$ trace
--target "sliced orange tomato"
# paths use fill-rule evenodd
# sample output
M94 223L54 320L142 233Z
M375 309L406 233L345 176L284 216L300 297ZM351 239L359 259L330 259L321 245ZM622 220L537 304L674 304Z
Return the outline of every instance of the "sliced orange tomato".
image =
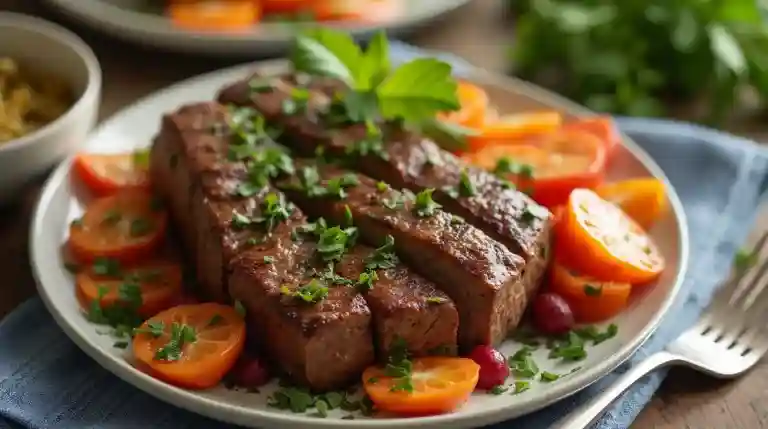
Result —
M551 264L549 280L549 290L559 295L568 302L577 323L594 323L606 320L618 314L626 307L632 287L629 283L619 282L604 282L580 275L570 270L561 264L556 262Z
M106 308L124 304L130 305L139 304L137 310L138 314L145 317L149 317L171 306L182 292L182 272L181 267L178 263L170 261L152 261L110 273L101 272L93 268L79 272L76 277L77 295L79 301L84 310L88 310L94 301L98 301L101 308ZM130 288L136 287L136 296ZM132 299L138 299L138 302L127 302Z
M494 118L486 118L477 135L467 137L467 141L470 151L481 150L485 145L504 143L515 143L532 136L552 132L560 128L563 119L559 112L551 111L536 112L505 115Z
M232 30L246 29L259 21L261 14L259 3L251 0L202 0L193 2L183 2L179 1L171 2L167 8L167 14L175 25L184 29L205 31Z
M98 195L106 195L114 193L120 190L133 189L150 189L149 165L144 152L135 152L133 153L111 154L79 154L74 161L73 168L77 175L86 185L92 191Z
M563 125L563 129L570 130L577 130L589 132L599 138L606 146L607 157L610 157L621 142L621 136L617 127L612 118L608 116L595 116L580 119L576 121L568 122Z
M465 157L468 162L493 171L507 178L517 185L520 190L528 193L539 203L550 208L565 202L573 188L594 188L603 182L606 161L605 148L598 138L586 132L562 130L532 139L526 144L493 144Z
M140 365L140 369L147 371L150 375L177 386L193 389L205 389L215 386L234 365L242 352L245 341L246 332L244 320L233 307L214 303L180 305L164 311L148 319L139 329L133 340L133 353Z
M647 230L665 213L668 207L664 184L659 180L651 178L638 178L603 184L594 190L602 198L617 205L628 215L632 218L642 227Z
M452 122L469 128L480 129L484 124L487 110L489 106L489 99L485 90L481 87L466 81L459 81L457 89L457 93L461 107L459 111L445 113L438 116L440 119L448 122Z
M555 256L561 263L577 272L600 281L621 282L640 284L652 281L660 275L664 268L665 262L657 247L650 236L646 234L640 226L615 205L604 200L591 190L585 189L572 190L560 221L556 224L555 239Z
M471 359L452 357L425 357L412 360L412 379L413 391L396 390L398 379L388 376L384 368L376 366L367 368L364 372L362 378L365 391L379 410L408 415L424 415L444 413L456 409L468 399L477 384L480 366Z
M89 263L99 257L116 259L122 262L132 262L144 258L162 243L167 223L167 214L150 193L136 191L127 191L98 199L91 203L82 218L70 224L68 246L72 254L79 263Z

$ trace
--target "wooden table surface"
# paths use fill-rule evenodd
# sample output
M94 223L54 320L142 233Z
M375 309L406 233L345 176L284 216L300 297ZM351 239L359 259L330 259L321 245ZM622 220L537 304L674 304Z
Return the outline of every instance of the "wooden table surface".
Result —
M748 376L734 382L718 382L685 369L673 369L654 399L638 418L632 428L649 429L751 429L768 427L768 364L763 363ZM191 57L145 50L116 41L75 26L52 13L35 0L0 0L0 10L14 10L40 15L66 24L83 36L92 46L100 59L104 73L103 100L100 117L105 118L137 99L171 83L200 73L233 64L230 60ZM462 56L474 64L492 70L503 71L505 66L505 49L509 42L509 24L500 18L499 2L495 0L475 0L472 4L448 17L421 30L411 41L421 46L453 52ZM29 188L16 206L0 210L0 272L5 280L0 292L0 318L22 301L35 293L27 256L27 237L30 215L40 187L38 183ZM760 138L768 128L749 124L737 125L736 129L747 129L754 138Z

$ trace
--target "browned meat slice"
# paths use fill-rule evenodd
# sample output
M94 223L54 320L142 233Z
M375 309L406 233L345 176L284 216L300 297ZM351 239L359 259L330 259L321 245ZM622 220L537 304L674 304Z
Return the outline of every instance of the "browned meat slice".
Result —
M369 276L367 267L375 268L376 278L370 283L370 289L363 293L373 316L375 337L378 350L383 352L390 350L393 342L399 339L404 341L410 353L416 357L435 353L452 354L456 352L459 317L455 306L448 296L423 277L415 273L398 261L388 246L375 249L359 244L350 249L336 268L339 275L349 279L360 279L360 275ZM380 358L386 357L386 353L381 353Z
M524 264L524 260L478 229L431 205L426 192L415 198L361 175L347 172L328 165L313 166L310 162L302 165L296 177L277 183L279 187L311 216L324 216L342 224L350 213L363 238L372 243L382 244L391 235L397 252L413 268L432 280L452 298L459 312L459 345L467 349L479 344L497 344L506 336L509 327L516 324L524 310L525 292L520 281L520 271ZM339 193L330 191L338 189L340 184L346 184L344 198L339 199Z
M295 296L295 290L307 291L312 279L305 277L316 265L313 242L292 241L292 229L307 222L302 213L283 199L282 194L266 186L246 197L235 195L236 191L253 170L240 161L229 161L233 135L229 128L230 111L215 103L200 103L184 107L164 118L162 130L154 142L151 155L152 182L168 202L174 220L197 267L198 279L210 296L221 301L238 300L246 307L250 336L261 340L264 349L274 362L296 381L319 390L340 387L358 375L373 359L370 310L362 297L353 288L333 287L327 289L327 297L314 302L305 302Z
M289 108L290 114L286 113L285 105L292 102L295 85L290 78L271 78L268 88L256 91L249 87L248 80L236 83L222 90L218 99L236 104L252 106L264 114L267 119L283 128L282 141L305 155L313 154L319 146L337 156L354 157L354 168L372 177L386 182L396 188L407 188L416 192L429 188L435 189L434 198L443 205L445 210L462 217L526 260L523 283L529 298L534 294L542 278L548 256L551 219L549 212L524 194L513 189L504 181L486 171L467 165L455 156L439 148L436 144L413 133L394 129L385 129L383 141L371 140L364 125L355 125L334 129L323 122L320 112L326 109L329 92L337 90L340 86L323 78L308 86L324 94L314 93L304 111Z

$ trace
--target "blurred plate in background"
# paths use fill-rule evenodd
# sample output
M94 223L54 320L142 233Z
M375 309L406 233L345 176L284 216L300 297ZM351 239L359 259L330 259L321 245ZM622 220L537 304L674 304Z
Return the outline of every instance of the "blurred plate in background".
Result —
M175 51L226 56L266 57L283 54L299 26L282 22L263 22L244 30L234 31L190 31L175 26L163 13L164 0L45 0L51 5L65 14L97 30L128 41ZM365 39L376 31L384 29L392 36L398 36L456 9L471 0L399 0L397 11L390 16L383 16L373 22L355 22L351 21L325 24L334 27L347 29L358 40Z

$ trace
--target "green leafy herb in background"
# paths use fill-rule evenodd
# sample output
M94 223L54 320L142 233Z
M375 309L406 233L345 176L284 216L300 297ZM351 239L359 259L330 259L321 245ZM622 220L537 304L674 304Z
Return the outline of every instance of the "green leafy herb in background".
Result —
M684 101L704 101L708 107L706 116L700 119L713 123L720 123L735 104L742 89L752 87L764 100L768 99L768 30L758 0L517 0L508 2L518 13L512 62L518 75L553 89L595 110L637 116L658 116L666 114L667 100Z

